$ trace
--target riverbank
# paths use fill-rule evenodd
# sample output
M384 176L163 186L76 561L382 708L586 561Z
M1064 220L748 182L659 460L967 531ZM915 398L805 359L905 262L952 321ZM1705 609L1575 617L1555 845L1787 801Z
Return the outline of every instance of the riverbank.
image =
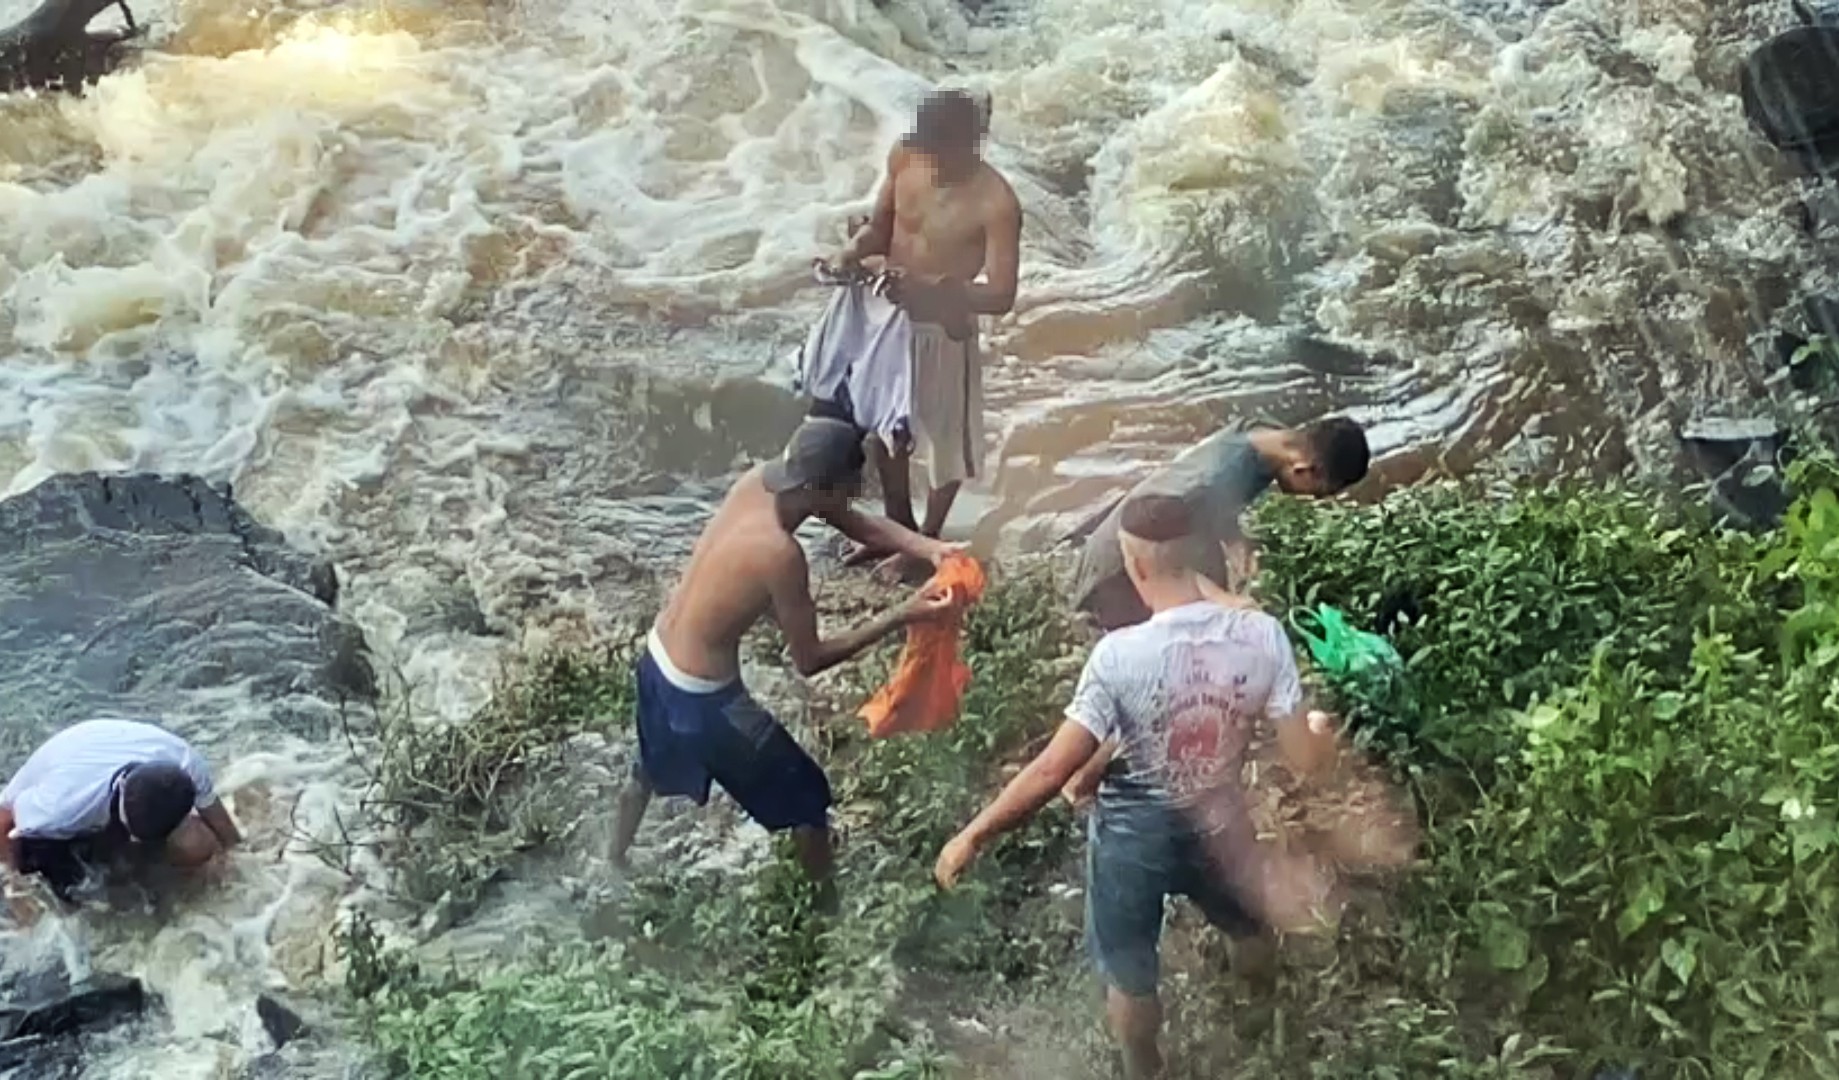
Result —
M1423 866L1397 883L1369 890L1335 940L1285 948L1275 973L1228 973L1222 945L1180 910L1168 946L1175 1076L1205 1077L1232 1063L1257 1075L1569 1077L1634 1066L1644 1075L1819 1077L1839 1066L1820 1033L1830 982L1820 957L1831 926L1834 807L1820 803L1839 765L1831 687L1839 653L1839 509L1831 471L1798 466L1799 499L1784 530L1758 536L1721 531L1636 489L1494 490L1444 484L1399 492L1375 506L1321 508L1270 499L1258 516L1268 538L1263 595L1275 611L1328 601L1368 626L1387 611L1410 676L1402 688L1334 687L1362 738L1412 791L1426 826ZM892 654L810 687L775 686L775 700L839 785L845 915L831 924L813 918L793 863L717 808L662 823L630 882L587 904L581 930L540 951L457 968L385 947L364 928L346 935L348 988L370 1043L417 1077L565 1076L576 1066L628 1076L1104 1076L1108 1053L1079 946L1079 827L1060 806L1002 846L961 893L941 898L928 879L936 848L1054 725L1085 650L1046 560L1003 566L967 634L974 679L960 724L940 736L868 743L852 713ZM506 700L562 745L627 737L626 650L540 661ZM824 616L847 619L865 594L831 584Z

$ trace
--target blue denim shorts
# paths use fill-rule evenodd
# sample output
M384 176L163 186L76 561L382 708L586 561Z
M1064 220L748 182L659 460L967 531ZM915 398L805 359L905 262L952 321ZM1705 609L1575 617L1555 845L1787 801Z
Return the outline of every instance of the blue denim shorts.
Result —
M712 693L693 693L671 684L649 652L636 665L640 757L637 765L659 795L688 797L700 805L707 801L711 783L719 783L753 820L773 832L795 827L826 828L833 795L823 770L737 680Z
M1166 896L1186 896L1195 902L1209 923L1235 937L1255 937L1263 929L1219 871L1212 866L1196 832L1177 810L1159 806L1106 807L1101 804L1091 816L1088 832L1086 909L1086 944L1104 982L1133 997L1154 997L1159 980L1159 948Z

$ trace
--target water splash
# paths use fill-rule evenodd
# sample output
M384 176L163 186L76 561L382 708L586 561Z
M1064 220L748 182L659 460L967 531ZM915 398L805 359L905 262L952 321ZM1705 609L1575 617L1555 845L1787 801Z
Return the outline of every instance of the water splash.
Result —
M347 606L431 714L462 718L483 698L496 657L524 638L592 632L667 569L732 468L772 450L797 413L784 393L784 359L820 306L804 270L867 205L884 153L924 88L948 77L993 93L992 159L1012 178L1027 212L1021 301L991 332L992 471L965 499L982 539L1021 546L1046 542L1106 497L1228 418L1300 419L1338 408L1367 423L1389 482L1537 448L1545 467L1664 465L1674 421L1708 402L1761 394L1755 346L1785 302L1834 282L1797 218L1803 184L1749 132L1734 93L1736 63L1787 17L1688 0L1647 3L1390 0L1037 0L971 15L941 0L665 0L612 7L598 3L316 5L177 0L140 11L157 48L83 97L0 101L0 491L75 469L192 471L232 482L254 513L341 562ZM272 827L259 870L151 936L125 931L101 953L203 1003L162 1038L161 1075L206 1068L229 1017L265 982L311 982L324 919L355 887ZM261 703L241 701L206 740L273 815L293 806L308 834L351 816L356 775L337 748L301 746L291 765L234 736L262 725Z

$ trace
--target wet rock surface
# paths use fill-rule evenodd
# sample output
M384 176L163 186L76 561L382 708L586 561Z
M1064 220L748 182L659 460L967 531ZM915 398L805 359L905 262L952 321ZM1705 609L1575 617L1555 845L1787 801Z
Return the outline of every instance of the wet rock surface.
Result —
M75 1074L82 1058L75 1036L108 1028L140 1016L148 998L139 980L105 975L74 984L63 966L51 965L12 972L0 986L0 1077L53 1077Z
M1826 170L1839 163L1839 27L1810 24L1787 30L1759 46L1745 63L1741 77L1741 91L1746 115L1774 146L1802 154L1812 166Z
M190 477L61 475L0 504L0 685L8 691L4 765L16 764L45 734L93 715L139 716L176 726L206 751L220 772L236 755L221 739L243 724L246 738L265 739L284 733L316 742L330 737L341 701L375 696L375 681L361 633L335 610L340 588L331 564L293 549L280 533L257 522L228 491ZM0 1080L84 1075L103 1032L141 1013L155 991L73 957L91 945L52 947L65 933L49 915L0 932ZM297 1008L265 996L254 1007L269 1048L293 1050L305 1030ZM247 802L238 808L259 818L258 806Z
M32 89L59 90L76 93L125 62L129 54L128 42L140 33L125 0L44 0L23 19L0 30L0 93ZM89 32L88 26L101 12L119 5L127 24L122 31Z
M257 523L230 496L196 477L62 475L0 504L0 677L17 723L36 721L42 735L86 712L155 713L185 692L241 685L256 699L273 704L276 723L294 727L327 721L331 702L374 695L375 683L358 631L334 612L338 586L332 567L291 549L279 533Z
M306 1030L306 1023L295 1010L271 994L263 994L256 999L256 1010L264 1030L277 1049L283 1048Z

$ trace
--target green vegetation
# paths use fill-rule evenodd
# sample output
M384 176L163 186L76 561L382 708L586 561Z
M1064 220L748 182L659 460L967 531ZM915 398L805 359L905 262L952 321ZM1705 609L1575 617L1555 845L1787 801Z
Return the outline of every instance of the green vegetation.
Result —
M1541 1075L1538 1058L1559 1062L1553 1075L1590 1075L1602 1065L1637 1065L1653 1076L1810 1077L1839 1073L1832 1031L1839 1016L1839 979L1831 974L1834 921L1835 663L1839 663L1839 512L1830 471L1810 464L1795 470L1802 496L1782 533L1758 539L1717 531L1632 493L1578 489L1482 499L1452 487L1403 492L1381 506L1312 517L1293 505L1269 507L1271 567L1285 602L1319 595L1370 619L1408 593L1423 615L1395 637L1410 666L1410 694L1356 704L1365 728L1411 774L1429 829L1426 869L1407 884L1377 978L1410 1002L1355 1021L1382 1026L1386 1014L1424 1051L1348 1072L1326 1066L1317 1045L1300 1055L1316 1075L1422 1075L1454 1047L1484 1073L1510 1039L1526 1075Z
M564 839L579 820L580 796L563 783L571 763L570 749L576 736L617 731L631 715L634 689L625 675L638 644L630 640L589 653L546 654L502 681L489 706L468 725L422 723L399 701L375 713L365 746L354 745L354 755L371 779L363 807L386 837L382 852L393 868L401 898L415 904L446 903L456 916L471 910L510 857Z
M1795 349L1790 358L1790 366L1795 385L1823 397L1829 397L1839 390L1839 343L1822 334L1816 334Z
M1644 1077L1800 1078L1838 1075L1839 818L1839 476L1805 461L1793 470L1800 497L1785 528L1761 538L1720 531L1641 492L1576 488L1521 492L1438 485L1396 493L1379 506L1325 508L1274 497L1262 506L1266 601L1277 614L1329 602L1364 626L1386 625L1408 668L1399 684L1330 687L1363 739L1412 791L1425 824L1425 864L1393 888L1363 896L1336 940L1289 947L1273 979L1256 985L1217 971L1221 944L1181 911L1166 944L1174 1074L1306 1077L1591 1077L1605 1067L1638 1067ZM1079 828L1060 806L989 854L958 893L940 897L928 879L937 848L1052 729L1084 653L1047 565L1006 567L966 635L975 676L960 723L941 735L868 742L853 712L893 654L816 685L806 740L824 756L838 793L844 914L822 920L787 854L742 872L656 864L639 875L615 937L481 976L421 971L359 923L347 937L351 989L373 1044L404 1076L881 1077L1045 1075L1024 1045L1006 1062L967 1053L948 1016L1049 1016L1013 1039L1106 1067L1094 993L1082 969L1078 907L1055 898L1053 885L1078 882ZM529 735L514 755L524 778L546 776L548 747L625 724L626 652L538 664L483 721ZM451 813L430 797L405 822L453 841L471 829L532 844L540 837L462 799ZM512 737L475 731L473 745L503 746Z
M901 1020L904 987L912 977L1021 979L1073 963L1079 927L1055 915L1047 887L1075 873L1075 833L1065 818L992 850L988 860L1005 871L941 900L929 876L936 851L974 809L1002 763L1051 733L1078 669L1078 642L1046 565L1034 565L1001 581L968 620L965 643L975 674L956 727L923 739L868 740L852 710L887 676L897 645L819 685L834 717L806 740L821 747L837 794L844 909L841 919L823 920L789 851L743 872L667 864L646 868L626 901L621 940L582 946L482 978L424 970L360 920L345 936L351 990L371 1040L399 1074L420 1077L593 1076L914 1079L946 1076L939 1045L926 1027ZM525 779L546 777L551 754L574 732L629 727L629 650L613 650L592 658L551 658L535 665L473 726L501 731L466 745L514 746ZM472 808L442 818L435 836L454 846L475 821L508 845L528 834Z

